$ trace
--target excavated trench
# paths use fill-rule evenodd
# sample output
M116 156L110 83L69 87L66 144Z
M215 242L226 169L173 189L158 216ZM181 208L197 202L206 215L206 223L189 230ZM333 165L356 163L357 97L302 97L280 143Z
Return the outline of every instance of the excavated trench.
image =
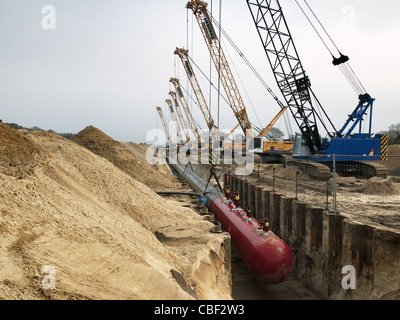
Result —
M231 286L232 298L235 300L315 300L319 298L309 289L308 289L299 281L295 279L293 275L289 276L286 280L279 284L273 285L268 285L257 280L252 274L239 254L235 247L231 245L230 257L226 256L227 259L230 258L230 262L228 262L224 265L230 265L231 269ZM162 196L174 197L185 206L198 207L195 203L196 201L194 195L199 195L194 192L182 176L172 166L171 168L173 173L185 188L187 192L173 193L175 192L166 193ZM204 208L199 214L209 215L211 220L216 224L215 232L223 231L218 222L213 219L212 213L208 212L208 208ZM206 165L204 168L196 168L195 170L204 181L208 180L208 170ZM217 184L214 177L209 184L216 186Z
M290 246L295 257L294 278L315 292L323 299L343 299L347 300L378 299L398 299L399 285L399 262L400 232L396 224L386 225L374 222L370 219L384 212L378 208L370 208L370 217L364 208L356 207L363 199L358 191L357 198L351 197L346 202L357 211L357 216L343 213L331 213L323 208L280 193L269 184L260 182L253 178L237 176L233 174L223 174L224 184L229 184L232 190L238 190L243 206L250 206L256 218L268 217L273 231ZM363 186L367 187L376 181L368 181ZM392 206L397 203L394 197ZM350 274L346 274L346 270L351 270ZM352 286L351 291L349 285L351 282Z

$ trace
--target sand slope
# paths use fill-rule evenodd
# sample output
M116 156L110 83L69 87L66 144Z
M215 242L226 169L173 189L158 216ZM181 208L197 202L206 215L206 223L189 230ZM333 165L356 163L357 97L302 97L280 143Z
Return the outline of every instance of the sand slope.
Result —
M389 171L392 171L400 167L400 145L390 145L388 149L388 154L389 156L387 160L382 162L384 164L385 164Z
M146 150L143 148L133 143L123 143L113 139L98 129L92 126L88 126L72 138L73 141L85 147L94 153L108 160L123 171L137 180L158 191L167 190L176 186L175 182L165 170L159 169L159 166L150 166L146 160Z
M193 299L196 292L210 292L196 297L201 299L214 298L230 298L227 288L222 287L207 288L209 284L196 279L197 267L204 258L204 253L222 255L226 234L213 234L209 232L213 225L205 221L192 209L180 207L177 203L161 198L145 185L139 182L106 160L73 142L63 138L54 133L17 131L0 123L0 139L2 147L8 144L10 148L3 147L0 152L0 299ZM184 245L176 248L159 241L154 233L167 228L171 230L191 230ZM45 275L41 273L44 266L52 266L56 272L56 290L44 290L41 282ZM177 281L177 275L183 278L190 290Z

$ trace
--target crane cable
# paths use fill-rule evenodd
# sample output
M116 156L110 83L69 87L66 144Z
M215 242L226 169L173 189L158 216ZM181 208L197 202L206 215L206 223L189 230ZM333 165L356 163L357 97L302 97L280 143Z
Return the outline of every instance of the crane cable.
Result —
M182 88L184 91L195 105L201 112L201 108L199 104L198 103L188 91L186 88L182 87ZM222 120L220 120L220 121L223 127L223 125ZM215 87L213 83L212 85L214 88L215 90ZM222 97L224 99L225 99L226 102L227 100L222 96ZM216 126L217 130L218 129L220 128ZM203 74L204 75L203 71L201 71ZM203 129L202 131L204 131Z
M295 0L300 9L318 36L328 51L330 53L333 58L334 56L332 52L327 44L324 40L320 33L319 33L317 29L310 19L307 14L297 0ZM317 19L319 22L318 18ZM323 29L325 30L324 27ZM329 35L328 36L330 39ZM315 14L314 15L315 17Z
M277 103L282 110L285 106L279 99L257 71L247 58L235 43L221 26L216 19L211 16L212 21L215 25L219 31L225 38L247 65L257 78ZM291 129L289 117L286 112L284 114L285 125L288 133L289 138L294 135ZM250 102L253 110L261 126L260 121L256 112L255 111L251 101ZM221 36L220 37L220 41L222 41ZM229 59L232 61L232 58ZM228 53L229 56L229 50Z
M210 83L211 85L216 91L219 97L223 99L227 105L230 105L230 103L228 100L214 84L211 80L205 73L196 63L191 57L192 56L188 55L188 59L190 60L192 65L199 71L206 80L206 81ZM221 119L220 120L222 127L224 126ZM256 130L257 132L261 132L261 130ZM253 122L252 125L253 126L254 126Z
M303 0L306 5L320 26L340 55L340 57L336 58L323 38L303 8L297 0L295 0L297 4L324 45L333 58L333 63L335 66L339 66L339 68L351 85L357 94L361 95L367 92L361 82L348 62L350 58L342 54L338 47L321 22L306 0Z
M260 126L262 126L260 119L258 115L255 110L254 106L249 96L245 86L241 78L237 68L229 52L229 49L228 51L226 46L225 46L227 54L228 57L231 64L235 70L237 76L244 91L246 95L250 105L255 115ZM222 41L222 39L220 39L220 44Z
M261 76L257 71L254 66L253 66L242 52L225 31L218 23L214 18L212 21L221 32L231 45L237 52L239 55L245 62L258 79L271 95L273 98L278 104L281 109L285 107L283 103L281 102Z
M218 78L218 92L220 92L221 88L221 43L219 43L219 55ZM219 3L219 24L221 24L222 18L222 0L220 0ZM220 122L220 95L218 95L218 115L217 122L219 128ZM219 32L219 38L221 38L221 29Z
M229 105L229 102L226 97L223 96L220 90L218 90L218 87L214 85L214 84L212 81L205 73L196 63L189 54L188 56L187 56L191 63L191 64L195 66L198 71L200 71L200 72L207 81L208 83L209 81L210 86L215 89L220 97L222 97L225 102ZM210 113L211 111L211 107L209 107L210 109Z

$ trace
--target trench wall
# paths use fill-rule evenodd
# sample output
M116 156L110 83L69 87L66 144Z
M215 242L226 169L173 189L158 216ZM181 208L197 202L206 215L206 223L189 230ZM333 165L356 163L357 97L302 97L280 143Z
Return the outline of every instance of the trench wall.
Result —
M294 199L288 198L250 183L243 178L228 174L223 174L223 181L224 185L230 184L231 191L239 191L242 205L251 207L253 215L257 218L269 218L272 231L284 240L291 248L295 257L294 277L311 289L323 299L390 299L400 297L400 233L392 230L358 223L338 214L331 214L319 208L315 208ZM355 289L349 288L350 284L355 286ZM351 268L342 270L346 265Z

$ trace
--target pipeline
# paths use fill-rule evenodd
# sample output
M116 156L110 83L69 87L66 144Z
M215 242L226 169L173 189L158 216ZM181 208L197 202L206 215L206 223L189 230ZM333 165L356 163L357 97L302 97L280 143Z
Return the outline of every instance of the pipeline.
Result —
M199 201L199 203L203 203L203 205L206 205L206 201L204 197L200 194L188 192L176 192L173 191L169 192L155 192L159 195L182 195L191 196L197 198Z
M293 254L287 244L278 237L271 231L262 227L262 222L255 219L242 208L236 205L216 188L209 185L205 194L206 182L192 172L184 171L184 167L179 164L171 164L178 174L182 176L194 191L204 195L208 209L212 212L224 230L230 234L232 243L247 266L255 277L260 281L267 284L277 284L283 282L292 273L294 264Z
M163 192L165 191L161 192L156 192L156 194L161 195L184 195L196 197L200 198L201 196L201 194L188 192L184 192L176 191L178 192L172 191Z

